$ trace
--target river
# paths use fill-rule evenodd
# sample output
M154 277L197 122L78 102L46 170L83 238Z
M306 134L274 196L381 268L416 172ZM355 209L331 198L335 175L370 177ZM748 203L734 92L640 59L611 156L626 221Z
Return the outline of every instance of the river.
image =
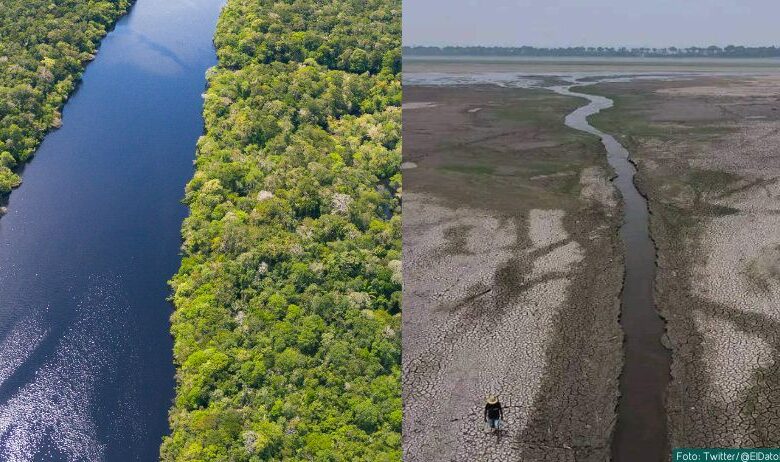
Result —
M195 143L202 131L202 96L206 69L217 63L211 39L223 0L140 0L104 40L95 61L88 66L81 85L63 109L63 127L47 135L34 160L23 170L23 185L11 194L7 215L0 219L0 460L109 461L156 460L162 436L168 432L167 414L174 392L174 370L168 320L172 310L167 282L179 266L180 227L187 210L181 203L185 185L192 174Z
M588 117L612 106L614 102L606 97L570 91L572 86L555 86L551 90L563 95L585 98L590 102L567 115L565 123L572 128L590 133L599 137L607 150L607 159L617 175L613 182L623 198L624 220L619 232L625 248L625 271L620 322L624 332L624 365L620 380L620 395L617 421L612 443L612 458L619 462L668 460L669 450L664 399L670 377L670 353L660 341L665 333L665 324L656 309L653 297L656 251L650 236L647 200L640 194L634 183L635 168L629 160L629 153L613 136L602 132L589 124Z

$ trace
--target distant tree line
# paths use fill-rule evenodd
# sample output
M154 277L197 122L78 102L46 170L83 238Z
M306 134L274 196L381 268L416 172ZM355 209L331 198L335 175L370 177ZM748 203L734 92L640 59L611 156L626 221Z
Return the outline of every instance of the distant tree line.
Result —
M474 46L459 47L451 46L444 47L422 46L404 47L403 52L405 56L457 56L540 57L683 57L764 58L780 57L780 48L775 46L757 47L733 46L719 47L714 45L706 47L695 47L679 48L675 47L659 48L641 47L637 48L617 47L557 47L553 48L525 46L517 47L496 47Z

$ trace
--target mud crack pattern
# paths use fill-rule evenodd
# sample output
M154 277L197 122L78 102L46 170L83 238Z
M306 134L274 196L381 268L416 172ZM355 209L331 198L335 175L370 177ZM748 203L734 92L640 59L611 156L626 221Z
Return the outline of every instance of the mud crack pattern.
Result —
M434 197L407 193L405 197L404 260L404 461L605 460L609 435L613 423L620 337L617 322L616 283L618 274L605 262L586 272L583 262L598 263L598 257L588 259L588 250L567 232L568 218L563 210L531 209L527 216L504 217L471 208L452 209L437 203ZM498 436L486 430L482 414L486 394L497 394L506 408L504 428ZM584 288L584 274L595 275L614 290L591 306L597 297ZM606 228L585 231L577 236L591 244L611 243L612 235Z

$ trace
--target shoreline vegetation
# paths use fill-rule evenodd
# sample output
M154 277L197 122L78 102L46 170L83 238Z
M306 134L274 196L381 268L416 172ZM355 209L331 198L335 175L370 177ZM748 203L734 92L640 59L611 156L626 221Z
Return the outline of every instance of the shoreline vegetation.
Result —
M0 216L4 215L8 195L23 182L17 172L34 154L47 132L61 125L61 110L67 99L75 90L88 62L93 59L101 40L122 16L128 12L135 0L106 1L102 0L68 0L57 2L38 0L4 0L0 5Z
M661 48L639 47L630 48L626 47L536 47L530 46L508 47L480 46L403 46L403 53L405 57L624 57L647 58L780 58L780 48L775 46L763 47L728 46L722 47L712 45L704 47L671 47Z
M170 412L171 435L164 439L160 459L182 461L231 460L397 461L401 459L400 314L401 274L401 91L400 0L338 0L325 4L311 0L272 2L228 0L219 21L215 38L219 65L209 71L204 111L205 133L198 142L195 175L187 187L185 201L191 212L183 225L183 264L171 282L176 310L172 316L177 383L175 404Z

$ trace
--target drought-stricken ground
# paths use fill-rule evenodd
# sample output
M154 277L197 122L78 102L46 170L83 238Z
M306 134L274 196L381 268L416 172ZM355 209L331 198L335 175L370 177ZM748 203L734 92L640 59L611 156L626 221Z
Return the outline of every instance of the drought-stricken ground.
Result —
M595 117L592 123L602 129L623 135L623 141L638 164L640 189L649 196L652 233L658 248L656 300L667 321L668 341L672 348L672 380L667 404L672 447L780 447L780 252L780 96L780 81L777 77L741 78L710 77L684 81L599 84L586 90L614 98L616 107Z
M618 199L608 178L609 170L599 140L564 127L563 116L585 102L539 90L508 89L494 86L440 87L406 86L404 97L404 328L403 335L404 461L606 460L609 453L609 439L614 423L622 338L618 323L622 265L617 229L621 215ZM486 394L497 394L506 408L506 423L500 439L485 430L482 413Z

